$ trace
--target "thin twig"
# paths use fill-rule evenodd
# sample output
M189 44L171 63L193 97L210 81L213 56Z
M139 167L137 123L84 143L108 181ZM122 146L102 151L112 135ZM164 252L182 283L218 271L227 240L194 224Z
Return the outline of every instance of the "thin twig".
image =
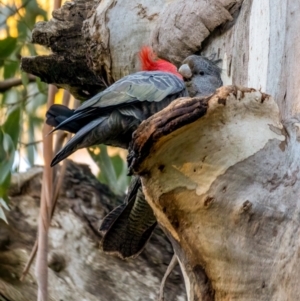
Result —
M178 262L176 254L174 253L172 258L167 269L161 282L161 284L160 288L158 301L164 301L164 290L166 281L169 275L177 264Z
M32 249L31 253L24 269L20 278L20 281L24 281L25 278L28 273L29 270L35 257L37 251L38 245L38 243L37 238L35 242L35 243Z
M64 142L66 137L67 137L67 133L62 131L59 131L56 135L56 141L54 150L54 154L55 154L62 148L63 142Z
M64 131L59 131L56 136L56 141L54 151L55 154L62 148L64 141L67 135ZM69 106L70 98L70 93L66 90L65 89L63 96L62 104L68 107ZM70 140L70 137L69 138Z
M48 242L48 231L50 223L51 212L52 208L53 190L53 171L50 166L51 161L53 156L53 136L47 136L47 133L51 130L50 125L44 124L43 131L43 144L44 164L45 164L43 173L42 186L40 205L40 212L38 226L38 234L37 245L39 246L37 249L36 268L35 272L38 285L38 301L48 301L48 268L47 264ZM54 102L56 89L53 85L49 86L48 98L47 105L49 109Z
M32 94L27 95L21 99L15 102L11 102L6 104L0 104L0 108L10 107L18 104L23 104L25 105L29 103L29 102L34 100L34 97L42 93L46 92L48 88L47 89L40 91L38 91ZM29 100L27 99L32 98Z
M34 141L27 143L25 143L21 141L18 141L18 143L25 147L27 147L38 144L43 142L43 140L36 140L38 141Z
M0 27L4 25L5 24L7 19L12 16L16 14L20 15L19 14L19 10L26 7L29 3L32 0L29 0L25 2L19 7L14 9L10 7L11 6L5 4L0 0L0 3L4 6L8 8L11 12L11 13L6 16L6 20L1 23L0 26ZM24 24L28 27L26 23ZM31 30L30 27L29 29Z
M107 89L109 85L108 84L104 79L102 76L98 76L99 79L103 84Z
M58 182L53 186L53 190L52 192L53 198L52 202L51 211L50 222L52 218L54 213L58 198L60 189L63 181L66 168L66 161L64 161L60 171L60 175L58 179L56 181ZM28 261L23 271L22 275L20 279L22 281L24 280L28 272L37 252L38 248L38 244L37 240L36 240ZM64 105L68 106L70 99L70 94L68 91L64 91L63 102ZM63 144L63 140L66 136L62 131L63 136L62 137L63 139L57 139L56 141L55 150L61 148ZM71 134L67 134L67 140L71 138Z
M53 217L58 198L60 189L62 185L67 165L67 161L63 161L62 167L61 167L60 171L60 175L57 180L57 183L54 185L53 200L51 211L51 215L50 220L51 222L52 217ZM38 249L38 241L36 240L33 248L29 257L29 259L22 273L22 276L20 277L20 281L24 281L25 278L28 273L36 254ZM67 140L68 139L72 138L70 132L67 136Z
M7 79L0 82L0 93L3 93L8 90L12 88L17 86L22 85L22 79L18 78L9 78L11 79ZM36 81L36 77L34 75L28 74L28 78L29 82L34 82Z
M54 193L53 204L51 214L51 219L54 213L58 198L60 189L62 186L66 170L67 164L67 162L68 161L64 160L61 167L60 171L60 175L57 180L57 182L54 189ZM68 141L71 137L72 136L71 133L68 133L67 138Z

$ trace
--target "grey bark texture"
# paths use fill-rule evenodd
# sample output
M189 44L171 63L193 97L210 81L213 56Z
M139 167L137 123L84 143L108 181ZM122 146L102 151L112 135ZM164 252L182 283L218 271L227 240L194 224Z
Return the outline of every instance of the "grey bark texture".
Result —
M21 68L41 78L44 82L53 84L60 88L68 89L77 99L86 99L106 87L100 77L97 77L89 67L86 55L86 50L85 41L82 35L81 30L83 22L92 11L94 1L80 1L66 2L60 9L54 10L52 14L53 18L48 22L38 22L35 27L32 33L32 42L38 44L42 45L51 49L52 53L46 56L26 57L22 58Z
M52 220L49 235L50 251L48 261L49 285L50 300L56 301L61 300L69 301L78 300L94 301L99 300L156 300L159 294L160 282L173 255L173 250L167 239L158 228L143 253L135 260L125 261L113 256L105 254L100 250L100 242L101 238L98 228L104 216L124 199L120 196L114 195L107 186L103 185L97 181L86 165L78 165L69 161L67 171L55 214ZM19 280L36 238L37 220L39 207L42 167L36 167L25 173L13 175L10 191L11 201L10 205L11 209L7 214L9 225L0 220L0 300L24 301L36 300L37 286L33 266L23 283ZM183 280L178 266L170 276L165 289L165 300L185 300L185 292Z
M22 58L22 69L27 72L39 76L44 81L69 90L76 98L85 99L104 88L106 84L110 84L124 76L140 69L137 54L143 45L151 45L159 56L179 65L183 59L189 55L201 50L203 41L221 24L225 26L234 22L242 1L220 1L214 0L209 3L203 0L199 1L135 0L126 2L114 0L96 2L77 0L76 1L66 2L60 9L53 12L53 18L48 22L38 22L32 34L32 42L49 47L53 53L48 56L26 57Z
M300 263L298 254L300 249L299 230L299 218L300 214L299 195L300 188L299 175L300 167L299 118L282 123L277 105L271 97L253 89L230 86L218 89L217 93L211 97L200 99L178 99L165 109L150 118L140 126L136 132L130 152L130 167L132 172L141 176L145 195L164 231L168 233L185 276L188 300L297 300L300 295L298 280Z
M299 259L299 154L300 70L297 63L300 59L300 2L292 0L196 1L190 0L182 1L144 0L126 1L109 0L88 4L94 8L81 19L78 34L85 57L80 57L89 75L83 78L79 86L76 68L76 60L67 60L70 54L61 49L55 50L55 41L62 37L57 29L58 23L69 24L63 20L53 19L55 26L44 24L42 35L54 37L48 45L61 59L57 61L57 66L66 59L71 75L66 79L54 72L49 72L48 77L42 74L42 79L81 93L74 94L85 98L96 92L83 84L97 82L97 90L139 68L136 55L141 46L145 44L152 45L159 56L177 64L187 55L200 52L204 55L222 59L222 77L225 85L235 85L219 90L215 96L204 99L186 99L176 102L162 112L142 124L136 133L130 155L131 171L142 176L145 194L159 222L175 248L184 277L189 301L200 300L298 300L300 295L298 281L300 268ZM23 70L35 74L35 62L44 58L23 58ZM71 2L76 6L80 2Z

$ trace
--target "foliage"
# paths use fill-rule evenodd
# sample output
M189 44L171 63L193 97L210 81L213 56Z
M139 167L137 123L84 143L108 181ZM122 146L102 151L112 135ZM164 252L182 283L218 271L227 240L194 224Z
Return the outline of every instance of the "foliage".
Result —
M0 0L0 84L10 79L21 79L18 85L13 85L6 90L0 89L0 218L5 219L3 208L8 209L8 200L7 193L10 182L11 172L16 171L19 167L19 163L25 161L27 166L32 166L35 162L36 157L39 152L39 143L42 139L41 133L41 129L44 119L46 109L47 89L47 85L41 82L38 78L33 80L29 75L21 71L19 67L22 56L34 56L38 54L46 54L46 50L40 46L31 44L31 32L36 22L39 21L47 20L47 12L39 6L38 0ZM94 161L100 168L99 179L110 186L115 193L120 194L124 192L128 184L128 178L126 177L127 169L126 165L119 155L109 156L105 146L100 146L91 149L89 152ZM6 3L1 1L9 1Z
M125 161L119 156L121 155L116 155L109 157L106 146L102 145L98 146L92 147L88 150L92 158L95 162L100 168L100 172L98 178L101 182L107 184L115 194L122 194L128 186L129 180L127 176L127 165Z
M0 3L0 81L3 83L9 79L21 79L22 84L9 89L9 86L1 91L0 98L0 218L5 219L3 208L8 209L7 201L8 203L7 191L10 181L11 173L14 167L16 155L21 156L22 150L26 154L28 165L34 164L34 154L36 151L35 138L35 132L42 124L43 119L39 115L39 107L45 103L47 86L39 82L30 82L27 74L21 72L19 67L20 61L22 55L37 55L37 48L30 43L30 37L31 31L37 19L46 20L47 16L46 11L40 8L36 0L23 0L20 2L16 2L9 4ZM25 143L28 147L24 148Z

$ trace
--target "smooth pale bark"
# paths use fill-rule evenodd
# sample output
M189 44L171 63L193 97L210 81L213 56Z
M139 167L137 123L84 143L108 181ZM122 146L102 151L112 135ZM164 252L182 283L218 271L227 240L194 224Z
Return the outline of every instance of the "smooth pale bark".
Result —
M203 54L209 55L216 52L223 61L223 74L224 84L232 84L245 86L255 88L272 95L279 106L281 117L285 119L300 113L300 92L299 94L300 80L300 70L295 62L300 61L300 38L298 30L300 23L299 13L300 11L300 5L299 1L261 0L248 0L243 2L239 15L236 20L235 24L228 30L224 32L214 32L205 42Z
M78 98L87 98L98 90L128 74L140 70L139 62L137 54L143 45L151 45L158 55L178 65L187 56L201 50L203 42L217 28L235 20L241 4L242 0L213 0L208 2L204 0L135 0L131 1L107 0L98 2L78 0L66 3L60 9L53 12L53 18L48 22L37 22L32 35L34 42L51 48L53 54L48 56L26 57L22 58L22 70L37 75L44 81L67 89Z
M33 41L51 48L53 55L46 57L22 58L22 68L27 72L37 74L45 81L71 90L76 97L87 98L105 86L103 82L112 82L139 69L136 55L142 45L151 44L158 55L178 64L188 55L199 51L208 56L212 55L223 60L223 75L224 84L236 84L255 88L271 94L279 105L282 116L286 118L299 111L299 93L300 77L294 63L300 59L300 39L298 34L300 2L291 0L287 1L275 0L211 1L208 6L207 1L182 0L172 1L158 0L154 1L144 0L137 0L124 3L116 0L102 1L94 6L92 2L79 0L67 3L60 9L53 13L53 19L48 22L38 22L33 32Z
M300 294L298 282L300 262L299 255L300 246L299 231L300 204L299 199L300 184L299 179L300 164L299 121L295 120L282 125L278 107L273 98L258 91L242 88L224 87L219 89L215 95L207 99L180 99L142 124L139 128L134 139L131 152L131 170L141 175L145 194L159 222L170 237L184 273L189 300L297 300ZM189 122L196 110L191 104L204 103L208 102L207 111L200 110L196 121Z
M100 2L81 19L82 30L75 38L85 42L78 46L79 59L68 65L69 74L79 74L76 66L80 60L88 67L80 85L71 75L66 81L55 73L41 72L43 80L73 89L87 96L96 93L92 89L97 78L100 87L138 69L136 54L142 44L151 44L159 55L178 64L185 56L201 51L204 55L222 59L222 77L225 85L231 84L254 88L268 94L272 97L243 89L232 96L221 97L226 103L216 103L217 95L209 101L209 108L206 115L205 108L196 106L187 119L189 123L196 118L200 119L192 124L184 126L183 119L177 120L163 131L156 132L155 124L145 132L154 131L151 154L142 147L136 156L140 159L136 172L142 173L145 192L159 220L176 249L185 278L190 300L269 300L299 300L298 280L300 267L298 260L299 241L298 237L299 211L298 198L299 192L299 131L300 77L298 65L300 58L300 2L292 0L249 0L239 1L223 0L206 2L189 0L157 1L138 0L127 2L106 0ZM41 58L24 58L23 70L36 74ZM57 28L45 26L41 33L53 33L57 40L62 41ZM64 53L61 47L55 69L70 55L68 51ZM162 138L161 133L167 134L173 126L177 131ZM169 122L165 115L159 115L162 124ZM164 159L173 173L164 171ZM66 21L65 13L55 20ZM55 42L49 45L56 56ZM148 167L146 172L141 172L143 164ZM180 130L173 125L182 125Z

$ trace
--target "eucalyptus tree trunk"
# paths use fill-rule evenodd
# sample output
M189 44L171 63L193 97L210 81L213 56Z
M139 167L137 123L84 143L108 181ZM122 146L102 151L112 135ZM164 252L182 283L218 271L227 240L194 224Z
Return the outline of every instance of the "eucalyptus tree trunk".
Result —
M242 1L226 0L184 0L162 1L138 0L130 1L102 0L91 9L93 3L77 1L64 6L49 23L38 24L33 35L34 41L51 47L54 53L51 58L23 58L23 69L40 76L46 81L71 90L77 96L85 98L94 93L94 83L98 82L97 90L127 74L139 70L136 55L141 45L150 43L159 56L169 60L178 65L187 55L200 52L204 55L222 59L223 77L224 84L229 86L221 88L213 96L203 99L181 99L143 123L136 133L132 144L130 167L132 172L141 175L145 194L161 226L172 242L183 272L189 301L202 300L298 300L300 295L298 280L300 275L299 248L300 185L299 180L300 162L299 127L300 79L298 63L300 59L300 2L292 0L246 0ZM62 26L66 32L70 24L82 28L74 35L62 40ZM67 76L59 76L52 70L53 62L58 66L67 62ZM79 79L77 72L78 60L86 71L87 76ZM75 40L80 42L75 50L67 47ZM43 73L39 70L40 61L45 62ZM76 13L79 9L82 17L75 19Z
M49 301L56 301L60 300L69 301L78 300L95 301L102 300L133 301L144 300L148 301L155 300L159 294L160 282L171 258L173 253L172 247L161 231L157 229L142 255L135 260L126 262L118 258L104 253L100 247L101 235L98 229L104 216L123 201L123 197L114 195L107 186L99 183L87 165L79 165L69 161L64 178L63 184L49 231L48 276L49 274ZM35 167L26 172L13 175L9 193L10 197L10 210L7 214L8 224L0 219L0 300L23 301L32 301L37 300L37 281L34 271L34 264L30 269L28 274L22 282L20 279L37 236L37 219L39 207L43 167ZM166 286L166 300L171 301L175 300L180 301L185 300L185 292L181 274L179 268L172 274Z
M220 88L214 96L203 99L181 99L174 101L171 105L142 124L138 130L131 149L131 171L141 175L145 194L159 222L171 240L183 271L189 300L297 300L300 294L298 283L299 267L299 224L300 208L298 200L300 187L299 177L300 159L299 129L296 120L281 123L278 107L273 98L256 90L229 86Z

